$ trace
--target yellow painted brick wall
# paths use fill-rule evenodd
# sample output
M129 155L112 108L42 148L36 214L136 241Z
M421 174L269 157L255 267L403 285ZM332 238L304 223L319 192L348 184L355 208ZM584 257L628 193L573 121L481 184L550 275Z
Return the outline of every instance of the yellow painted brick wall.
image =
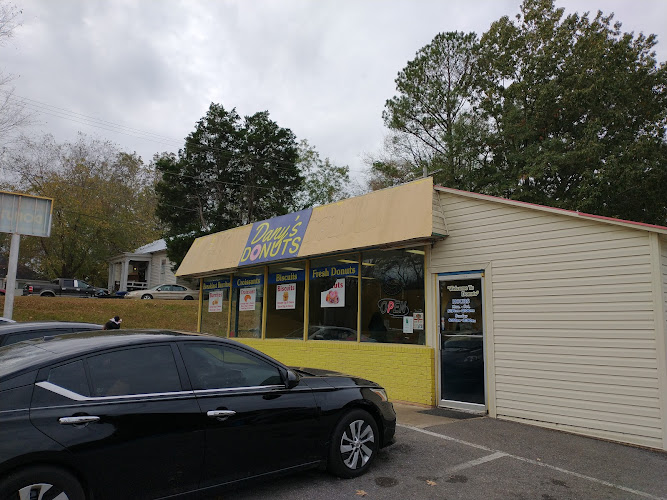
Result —
M273 339L262 340L258 339L234 339L263 352L289 366L308 367L332 370L368 379L380 384L386 389L391 400L417 403L427 405L435 405L435 378L434 349L429 347L406 345L312 341L304 342Z

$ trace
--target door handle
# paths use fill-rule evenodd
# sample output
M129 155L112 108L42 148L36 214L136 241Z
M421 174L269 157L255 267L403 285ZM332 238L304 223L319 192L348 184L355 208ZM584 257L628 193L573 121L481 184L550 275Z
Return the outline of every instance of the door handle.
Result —
M235 411L227 410L213 410L211 411L207 411L207 416L211 418L215 418L220 421L224 421L225 420L231 416L235 415L237 413Z
M60 424L67 425L78 425L90 423L99 421L101 417L95 416L78 416L74 417L62 417L58 420Z

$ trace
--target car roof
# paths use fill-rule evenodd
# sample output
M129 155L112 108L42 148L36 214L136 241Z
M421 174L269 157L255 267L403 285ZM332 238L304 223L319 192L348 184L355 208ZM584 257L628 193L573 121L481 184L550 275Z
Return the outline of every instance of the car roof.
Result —
M102 329L102 326L94 323L72 322L48 321L43 321L41 322L26 322L4 323L0 323L0 335L4 335L27 331L37 331L42 330L46 332L56 329L71 328L82 330L97 330Z
M111 348L184 339L195 341L213 341L230 345L239 345L236 341L210 335L168 330L105 330L81 332L29 340L0 348L0 380L7 377L12 377L21 373L39 368L45 364L49 364L70 358ZM266 359L273 359L260 352L248 346L243 346L245 350L249 350Z

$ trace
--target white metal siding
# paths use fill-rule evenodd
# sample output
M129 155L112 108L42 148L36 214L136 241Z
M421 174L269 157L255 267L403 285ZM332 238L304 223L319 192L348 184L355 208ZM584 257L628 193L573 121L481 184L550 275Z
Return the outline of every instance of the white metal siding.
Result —
M440 235L447 235L447 230L446 223L444 218L443 207L440 200L439 193L436 191L433 192L432 215L432 219L433 233Z
M663 237L660 239L661 257L661 262L662 288L664 308L665 330L667 333L667 237Z
M152 253L151 260L150 282L149 286L155 286L166 283L167 284L174 284L178 281L171 268L171 263L167 258L166 251ZM164 278L161 275L161 265L162 259L167 259L166 269Z
M447 193L440 193L449 232L448 238L436 244L431 255L430 272L449 272L492 268L491 298L487 295L485 305L492 310L493 345L487 346L495 372L488 375L494 390L497 417L521 420L587 435L662 449L662 422L660 408L649 237L648 232ZM663 269L667 269L667 256L663 245Z

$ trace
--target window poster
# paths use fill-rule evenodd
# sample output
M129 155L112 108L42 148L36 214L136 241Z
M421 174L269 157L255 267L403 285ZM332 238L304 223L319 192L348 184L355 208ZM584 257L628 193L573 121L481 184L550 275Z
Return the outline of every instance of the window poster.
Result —
M209 292L208 307L208 313L218 312L222 312L223 304L223 291L215 291L213 292Z
M473 333L481 333L483 328L482 321L482 308L481 279L472 279L468 280L442 281L440 285L441 306L440 331L455 334L460 332L468 334Z
M414 326L414 330L424 330L424 313L415 311L413 314Z
M321 292L321 308L345 307L345 278L340 279L337 279L333 287L327 290Z
M403 321L403 333L408 334L412 334L414 331L414 321L413 316L404 316Z
M239 297L238 301L239 305L239 311L254 311L256 302L256 288L240 288L238 294L239 292Z
M287 283L289 284L277 285L276 288L276 310L290 310L296 309L296 290L297 286L296 283Z

